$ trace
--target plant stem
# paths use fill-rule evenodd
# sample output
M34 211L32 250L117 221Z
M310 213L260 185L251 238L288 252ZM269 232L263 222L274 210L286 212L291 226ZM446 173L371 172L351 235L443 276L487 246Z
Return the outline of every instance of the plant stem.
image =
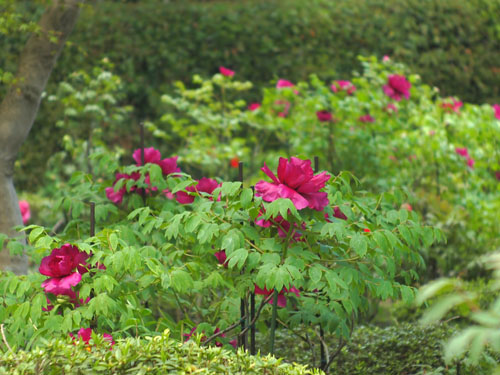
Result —
M274 355L275 334L277 315L278 292L276 288L275 287L273 294L272 315L271 323L270 338L270 346L269 350L270 354Z

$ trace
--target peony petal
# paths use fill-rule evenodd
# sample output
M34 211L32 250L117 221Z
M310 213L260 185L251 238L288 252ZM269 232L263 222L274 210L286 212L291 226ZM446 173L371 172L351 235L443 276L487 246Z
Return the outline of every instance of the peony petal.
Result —
M285 185L281 184L279 187L278 192L281 198L287 198L291 200L294 205L297 209L298 210L300 210L309 206L310 205L307 199L294 190ZM325 194L326 196L326 193L322 193ZM265 201L264 197L263 198Z
M180 191L176 193L176 199L179 203L184 204L190 204L194 202L194 197L183 191Z
M272 171L268 168L265 162L264 161L264 166L260 169L277 184L281 183L280 182L276 177ZM280 161L281 163L281 159L280 157Z
M159 163L161 158L161 154L160 151L152 147L148 148L144 148L144 160L146 164L149 163ZM141 161L141 149L136 149L133 154L133 158L136 162L136 165L139 166L142 164Z
M309 209L310 208L318 211L322 211L329 203L328 196L326 192L315 192L317 193L302 194L303 197L307 200Z
M255 196L258 197L262 197L263 200L267 202L271 202L281 197L280 192L280 186L282 185L278 185L265 181L259 181L255 186Z
M301 193L314 193L321 189L325 187L325 183L332 177L326 172L321 172L321 173L314 176L307 182L298 188L298 192Z
M76 295L70 287L75 286L81 281L81 275L75 271L74 273L68 276L60 278L51 278L44 281L41 285L46 293L51 293L55 295L66 295L76 299Z

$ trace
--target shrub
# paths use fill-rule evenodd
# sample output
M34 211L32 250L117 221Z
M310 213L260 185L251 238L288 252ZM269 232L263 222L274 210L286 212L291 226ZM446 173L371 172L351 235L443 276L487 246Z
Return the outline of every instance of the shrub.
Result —
M90 346L82 343L76 344L69 339L55 339L47 340L45 344L30 351L5 352L0 357L0 374L24 375L37 374L58 375L62 373L75 374L149 374L181 373L186 374L259 374L306 375L323 374L319 370L309 369L305 366L287 364L271 356L251 356L241 350L235 353L216 347L204 348L192 341L183 345L169 337L169 332L165 331L164 335L139 339L130 338L117 341L110 351L110 345L100 337L95 336Z

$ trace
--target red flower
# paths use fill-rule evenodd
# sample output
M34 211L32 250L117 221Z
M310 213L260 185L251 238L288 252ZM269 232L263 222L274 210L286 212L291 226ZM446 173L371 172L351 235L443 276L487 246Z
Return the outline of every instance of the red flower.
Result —
M19 206L22 218L23 224L25 224L25 226L31 217L30 208L29 204L26 200L22 200L20 201L19 202Z
M290 199L298 210L308 207L320 211L329 203L327 193L319 191L331 177L325 172L315 175L311 167L311 161L291 157L290 160L286 158L279 158L278 177L269 169L265 163L261 170L272 179L272 182L260 181L255 185L255 196L261 196L265 202L271 202L279 198L286 198Z
M334 81L334 83L330 86L332 91L336 93L339 91L345 91L348 95L352 95L356 90L356 88L350 81L344 80L337 80L339 81Z
M232 168L237 168L239 167L239 163L240 161L238 157L235 157L230 160L230 164Z
M218 187L220 186L216 180L208 178L202 177L195 186L190 186L186 188L186 191L180 191L176 193L176 198L179 203L184 204L189 204L195 201L194 200L195 196L187 193L194 193L198 194L202 192L210 194Z
M278 307L286 307L286 300L285 293L293 293L298 297L300 297L300 292L296 287L292 286L288 289L289 288L284 288L278 293L277 304ZM274 291L274 290L269 291L267 288L262 289L255 284L255 288L254 293L258 295L263 295L267 297L275 292ZM274 300L275 299L271 299L268 303L273 305Z
M235 73L235 72L222 66L220 66L219 69L220 73L225 76L229 77L233 77Z
M43 258L39 268L39 272L44 275L57 278L70 275L77 267L86 265L86 260L89 256L89 254L82 252L75 246L68 244L66 244L58 248L53 249L50 255Z
M499 120L500 120L500 106L499 104L496 104L492 105L492 106L495 112L495 118Z
M405 209L411 212L412 210L413 212L413 210L412 206L408 203L403 203L401 206L402 209Z
M168 175L177 172L181 171L177 164L177 156L161 160L161 155L160 151L152 147L144 149L144 160L146 164L149 163L156 164L160 166L162 170L163 175ZM141 166L141 149L136 149L133 154L133 157L136 162L136 166Z
M139 172L135 172L130 175L126 174L118 173L115 176L115 180L112 186L105 189L106 195L109 200L116 204L122 204L123 198L127 191L125 186L123 186L117 191L114 190L114 185L121 179L131 179L136 181L139 180L140 176ZM132 186L131 191L136 190L136 186Z
M461 101L457 101L453 98L449 98L453 101L451 103L449 102L442 103L441 106L444 109L451 112L452 111L456 112L454 113L459 113L460 109L461 108L463 104Z
M364 228L363 231L367 233L371 232L371 230L367 228Z
M317 117L320 122L329 122L333 120L333 117L331 113L325 110L320 111L316 112Z
M409 99L410 95L409 91L411 87L411 83L407 80L405 76L401 75L389 75L387 84L382 87L386 95L399 102L404 96L407 99Z
M247 108L249 109L247 110L254 111L260 108L261 106L261 104L259 103L251 103Z
M359 117L359 121L362 122L366 122L373 123L375 120L375 118L368 114L364 115L363 115Z
M495 174L495 178L500 181L500 170L498 171L496 171Z

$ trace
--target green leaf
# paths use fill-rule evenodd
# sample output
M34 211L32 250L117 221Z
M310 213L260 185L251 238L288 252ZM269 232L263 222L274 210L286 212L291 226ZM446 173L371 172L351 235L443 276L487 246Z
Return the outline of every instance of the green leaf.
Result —
M185 188L195 183L194 182L193 180L184 180L186 181L182 181L175 186L172 190L172 194L174 194L179 191L185 190Z
M312 282L312 283L316 284L320 281L322 276L322 272L321 268L317 267L318 266L314 266L309 269L309 276Z
M38 237L40 235L44 232L44 228L42 227L37 227L30 232L29 237L29 242L33 244Z
M238 267L238 270L242 268L248 256L248 250L244 248L241 248L234 251L229 255L228 256L229 262L228 264L229 268L233 268L237 263Z
M367 242L365 238L361 234L355 233L357 234L354 234L350 241L350 245L359 256L362 257L366 254L367 250Z
M221 188L221 192L222 196L233 196L238 192L241 187L242 183L240 182L223 182Z
M192 278L189 273L185 271L180 269L175 269L170 274L170 282L173 288L178 292L189 292L193 287L194 283Z
M242 208L248 208L253 198L253 193L252 189L248 188L244 188L242 192L240 198L240 200Z
M118 244L118 238L116 234L114 233L112 233L109 238L110 243L112 251L116 251Z

